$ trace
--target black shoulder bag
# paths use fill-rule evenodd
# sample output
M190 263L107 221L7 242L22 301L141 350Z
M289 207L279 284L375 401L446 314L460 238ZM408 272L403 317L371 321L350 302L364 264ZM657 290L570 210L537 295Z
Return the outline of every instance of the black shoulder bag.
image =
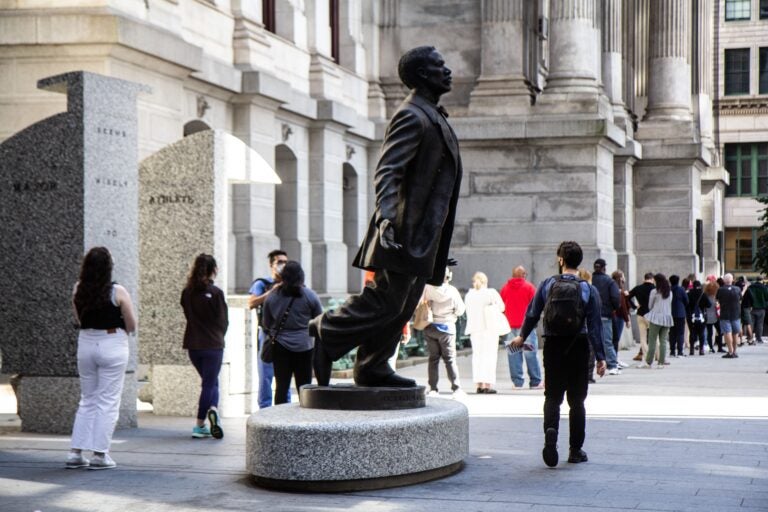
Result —
M290 299L290 301L285 311L282 316L278 326L274 334L270 334L262 345L260 353L260 359L265 363L271 364L273 361L274 346L277 341L277 337L282 329L286 321L295 297Z

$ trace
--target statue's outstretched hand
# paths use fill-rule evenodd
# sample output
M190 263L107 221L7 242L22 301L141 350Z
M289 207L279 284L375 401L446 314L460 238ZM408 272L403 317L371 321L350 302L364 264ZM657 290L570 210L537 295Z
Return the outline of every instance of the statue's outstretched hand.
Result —
M388 219L384 219L379 224L379 237L381 246L385 249L396 250L400 250L403 246L395 241L395 234L394 227Z

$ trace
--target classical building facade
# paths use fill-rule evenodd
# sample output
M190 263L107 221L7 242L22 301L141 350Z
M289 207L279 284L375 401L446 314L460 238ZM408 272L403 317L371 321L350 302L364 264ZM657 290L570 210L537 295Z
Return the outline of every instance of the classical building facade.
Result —
M768 0L752 1L728 1L720 11L719 26L718 55L720 59L718 92L715 108L719 129L719 144L723 152L724 164L731 178L725 192L723 215L723 233L719 233L717 238L726 270L737 274L751 274L753 270L752 261L756 251L759 221L755 211L762 207L754 200L755 196L768 194Z
M764 192L766 122L767 1L695 0L221 0L0 0L0 141L32 123L63 110L62 96L35 89L38 79L79 68L146 84L153 90L139 98L139 152L142 159L186 135L209 127L232 132L274 165L283 185L232 185L231 200L233 259L229 290L244 291L254 277L267 273L265 253L279 245L304 264L311 285L322 294L340 295L360 288L360 272L348 268L372 208L372 177L386 121L407 92L397 79L396 62L403 51L423 43L437 46L454 72L454 90L443 99L461 143L465 172L454 243L457 285L466 286L474 270L486 270L493 285L501 285L516 264L526 264L535 280L554 271L554 248L563 239L577 239L586 250L586 265L599 255L627 273L631 284L647 270L683 274L721 273L758 221L750 195ZM748 153L753 187L748 195L740 184L746 179L729 162L743 162ZM748 89L728 89L747 59L749 66Z

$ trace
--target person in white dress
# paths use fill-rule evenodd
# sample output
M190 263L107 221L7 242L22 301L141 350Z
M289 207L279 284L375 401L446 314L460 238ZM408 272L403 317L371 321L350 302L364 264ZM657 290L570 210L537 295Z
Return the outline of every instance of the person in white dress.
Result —
M499 347L499 323L501 319L505 319L503 315L505 305L498 292L492 288L488 288L488 278L483 272L475 272L472 281L472 288L467 293L465 298L467 321L464 334L469 334L472 347L472 370L473 380L477 386L476 393L481 394L494 394L498 392L493 388L496 381L497 358Z

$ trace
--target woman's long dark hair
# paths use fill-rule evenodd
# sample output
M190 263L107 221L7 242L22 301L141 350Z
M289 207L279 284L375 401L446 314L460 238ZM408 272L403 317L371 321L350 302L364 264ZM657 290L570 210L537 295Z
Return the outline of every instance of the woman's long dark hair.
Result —
M74 297L74 302L78 315L81 319L85 312L98 309L108 304L111 297L113 262L109 250L104 247L92 247L84 257L81 266L78 285Z
M662 298L666 299L670 296L671 290L670 284L665 275L660 273L654 275L654 279L657 291L661 294Z
M206 289L208 285L212 283L211 275L217 270L217 263L213 256L201 252L196 258L188 276L187 283L185 288L191 290L198 291Z
M300 264L296 261L291 260L287 262L280 274L282 282L280 289L281 294L288 296L297 297L301 296L301 290L304 285L305 278L305 274Z

